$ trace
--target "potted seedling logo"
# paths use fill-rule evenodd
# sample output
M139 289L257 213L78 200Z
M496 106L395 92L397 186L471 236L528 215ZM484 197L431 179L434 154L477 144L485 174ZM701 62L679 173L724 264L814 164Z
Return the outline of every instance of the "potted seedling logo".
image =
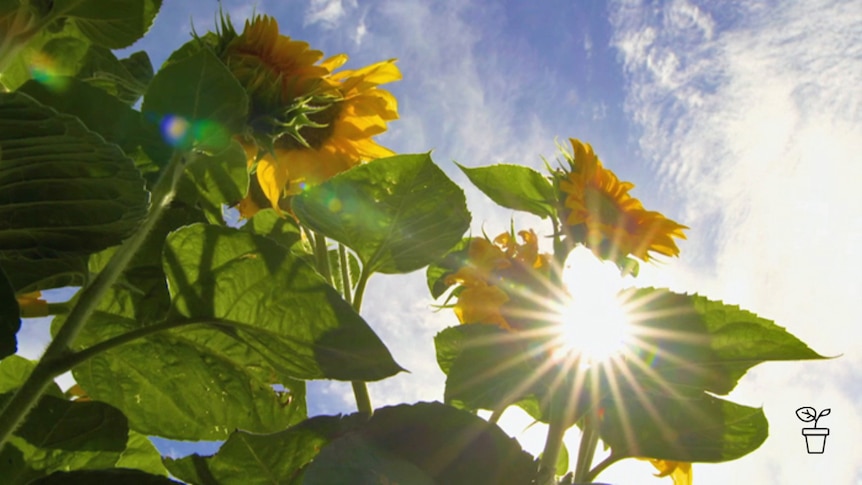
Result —
M824 409L818 414L814 408L810 407L800 407L796 412L797 417L804 422L814 422L813 427L802 429L802 434L806 440L807 452L810 454L823 454L825 447L825 442L826 438L829 434L829 428L817 428L817 422L821 417L829 415L832 410L828 408Z

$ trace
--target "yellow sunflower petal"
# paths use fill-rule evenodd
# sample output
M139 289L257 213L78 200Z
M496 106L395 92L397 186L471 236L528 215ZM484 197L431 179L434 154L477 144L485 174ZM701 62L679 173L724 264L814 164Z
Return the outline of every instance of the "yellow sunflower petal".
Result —
M680 253L673 238L685 238L682 230L688 228L667 218L657 212L646 211L640 201L628 193L635 186L629 182L621 182L613 172L604 168L590 145L570 138L573 154L563 153L570 163L570 171L564 173L558 184L564 208L564 221L569 226L586 225L586 237L582 242L600 256L606 246L610 246L614 257L634 256L648 262L651 252L675 257Z
M289 178L287 163L280 162L278 158L274 157L271 153L258 160L256 167L256 173L258 181L263 193L274 209L279 212L278 201Z
M462 324L480 323L497 325L505 329L510 329L509 325L502 315L501 310L502 305L510 299L505 292L494 286L478 286L463 289L454 308L456 314Z
M48 303L44 300L41 299L41 291L36 291L16 296L20 311L20 316L23 318L34 318L48 316L49 314Z
M692 464L688 462L684 462L656 459L648 459L659 472L656 476L661 477L671 476L674 485L692 485L693 477Z

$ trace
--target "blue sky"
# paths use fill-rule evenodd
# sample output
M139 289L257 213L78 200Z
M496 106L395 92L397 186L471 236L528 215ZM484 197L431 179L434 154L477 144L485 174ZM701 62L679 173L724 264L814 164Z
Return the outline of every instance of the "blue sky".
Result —
M328 55L344 52L350 56L348 68L396 57L405 79L388 87L398 99L401 116L378 141L400 153L433 151L434 160L466 190L475 232L501 233L514 216L516 226L537 226L538 220L495 207L460 174L453 161L472 167L507 161L542 168L541 155L553 160L556 140L575 136L591 143L606 165L637 186L632 193L647 206L691 227L678 259L644 267L634 286L661 285L735 303L776 321L824 355L843 355L825 362L763 364L747 374L730 398L764 408L770 423L770 437L758 451L740 460L718 465L694 465L697 484L754 483L763 484L862 483L862 462L855 447L862 432L862 304L862 264L858 251L862 243L862 62L862 4L858 1L731 1L501 2L466 0L294 0L253 2L225 1L221 4L238 26L255 11L276 17L284 34L307 41ZM402 277L376 275L370 281L363 314L409 373L370 386L374 405L442 398L444 377L434 362L433 334L458 322L450 312L433 313L422 271ZM189 37L191 23L199 33L213 27L218 4L214 2L166 2L150 34L131 50L147 50L156 66ZM832 427L825 455L807 455L794 410L801 406L833 409L822 424ZM310 413L350 412L355 408L349 384L323 382L311 386ZM669 479L652 479L652 466L629 459L610 468L599 478L612 483L669 483ZM541 451L542 426L520 433L529 421L517 412L506 413L504 425L534 453ZM38 353L39 341L22 341L23 352Z

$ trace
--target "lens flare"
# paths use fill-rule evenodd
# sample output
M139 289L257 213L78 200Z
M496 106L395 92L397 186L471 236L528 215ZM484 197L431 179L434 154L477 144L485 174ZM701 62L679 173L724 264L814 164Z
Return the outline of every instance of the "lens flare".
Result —
M38 53L31 58L29 70L32 78L45 86L50 90L54 92L60 92L65 90L69 84L68 78L59 75L55 59L42 53Z
M619 270L611 263L598 261L586 248L576 248L569 257L563 275L564 282L569 290L570 296L559 311L561 320L560 339L563 352L580 354L582 363L587 364L607 361L620 353L626 346L630 338L630 320L625 303L618 296L624 282L619 274Z
M180 116L168 115L163 118L160 124L160 130L166 142L172 146L177 146L184 145L192 135L191 124L188 120Z

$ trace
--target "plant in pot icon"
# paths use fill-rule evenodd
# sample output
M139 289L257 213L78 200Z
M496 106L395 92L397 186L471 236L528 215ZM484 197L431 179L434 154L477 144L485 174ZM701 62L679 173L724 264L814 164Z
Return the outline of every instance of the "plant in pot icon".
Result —
M806 440L807 452L810 454L822 454L825 449L825 442L826 438L829 434L829 428L817 428L817 422L821 417L831 414L831 408L824 409L818 414L814 408L810 407L800 407L796 412L797 417L804 422L813 422L815 426L808 428L802 428L802 434Z

